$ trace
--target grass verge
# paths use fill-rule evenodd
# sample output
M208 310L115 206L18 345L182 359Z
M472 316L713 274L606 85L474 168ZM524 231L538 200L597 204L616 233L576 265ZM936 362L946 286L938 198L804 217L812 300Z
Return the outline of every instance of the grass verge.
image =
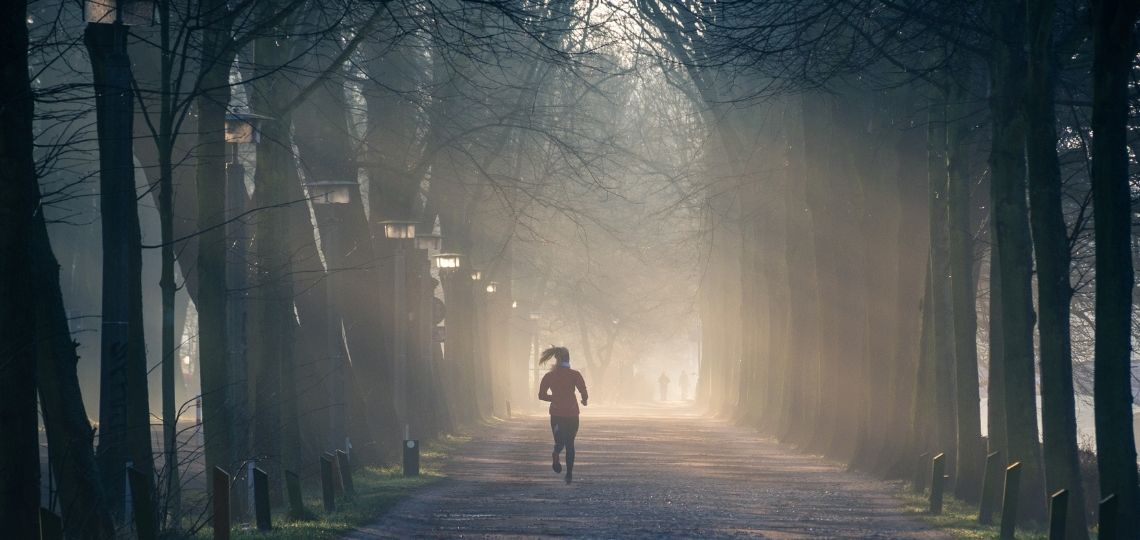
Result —
M932 525L957 539L970 540L990 540L999 538L1000 514L994 514L994 525L980 525L977 520L978 513L976 507L950 496L944 498L942 514L938 515L929 514L929 496L919 495L905 487L897 493L898 498L903 501L905 513ZM1047 540L1047 532L1036 528L1025 529L1020 527L1015 535L1018 540Z
M466 436L449 436L439 440L425 443L421 455L421 473L420 477L404 478L401 466L380 467L369 467L354 472L353 480L356 494L352 499L338 499L336 512L324 514L319 491L310 489L305 495L305 508L316 516L309 520L291 520L286 517L284 508L274 508L273 527L272 531L262 532L247 524L234 525L231 532L231 539L279 540L306 539L319 540L336 539L359 527L374 522L389 509L418 489L443 479L442 464L455 448L469 440ZM198 538L212 538L212 530L207 528L200 532Z

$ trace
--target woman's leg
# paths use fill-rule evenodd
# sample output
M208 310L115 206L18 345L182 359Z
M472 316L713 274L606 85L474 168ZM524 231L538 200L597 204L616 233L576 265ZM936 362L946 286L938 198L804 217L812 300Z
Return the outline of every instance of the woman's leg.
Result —
M567 471L566 476L566 481L570 482L572 478L572 474L575 456L575 448L574 443L579 427L579 417L570 417L565 419L561 424L561 429L566 450Z
M559 460L559 456L564 446L563 438L561 434L562 430L561 423L559 417L551 416L550 421L552 433L554 440L554 449L552 455L552 468L556 473L560 473L563 469Z

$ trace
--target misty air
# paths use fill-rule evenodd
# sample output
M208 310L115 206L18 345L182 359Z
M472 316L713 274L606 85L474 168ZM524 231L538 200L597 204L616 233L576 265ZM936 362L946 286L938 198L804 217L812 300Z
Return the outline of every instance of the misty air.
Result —
M1140 0L6 0L0 3L0 538L106 540L460 538L834 538L1140 540L1139 387L1135 274L1140 252Z

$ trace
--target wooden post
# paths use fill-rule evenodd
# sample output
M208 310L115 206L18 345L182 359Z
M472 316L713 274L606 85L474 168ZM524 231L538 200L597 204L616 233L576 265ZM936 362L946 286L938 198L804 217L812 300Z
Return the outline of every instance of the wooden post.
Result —
M913 485L915 493L923 493L925 490L926 470L926 465L930 457L930 453L923 453L918 456L918 461L915 470Z
M1021 468L1021 462L1015 462L1006 468L1005 480L999 538L1002 540L1013 540L1015 532L1017 515L1017 509L1019 501L1019 483Z
M63 534L61 517L45 508L41 507L39 511L39 536L40 540L63 540Z
M303 519L305 514L300 481L296 473L292 471L285 471L284 473L289 504L290 509L289 513L291 518L298 519Z
M419 440L406 440L403 449L403 459L404 477L410 477L419 476L420 472Z
M348 454L345 451L337 449L336 452L337 465L339 470L341 482L343 486L345 494L351 496L355 494L352 475L352 471Z
M333 472L333 459L326 453L320 457L320 463L322 486L322 491L324 510L328 513L335 512L335 492Z
M268 477L267 473L259 468L253 468L254 497L254 506L256 525L259 530L264 531L268 531L272 529L268 483Z
M1098 540L1118 540L1118 497L1114 494L1110 494L1099 502L1099 531Z
M216 465L213 470L211 480L213 500L213 540L230 540L230 477L228 473Z
M324 452L330 461L332 466L332 483L334 490L335 496L343 496L345 492L344 488L344 484L341 476L339 464L335 453L331 452Z
M992 518L995 507L997 501L999 480L1002 476L1000 450L987 454L986 463L983 476L982 490L980 496L980 501L978 523L987 525L992 523Z
M141 540L154 540L157 534L155 509L152 503L152 491L146 476L132 466L128 466L127 471L128 479L132 497L132 508L137 538Z
M1065 540L1066 527L1069 493L1066 489L1062 489L1051 495L1049 506L1049 540Z
M929 510L932 515L938 515L941 513L943 504L943 492L946 478L945 473L945 453L940 453L932 459L931 480L931 490L929 502Z

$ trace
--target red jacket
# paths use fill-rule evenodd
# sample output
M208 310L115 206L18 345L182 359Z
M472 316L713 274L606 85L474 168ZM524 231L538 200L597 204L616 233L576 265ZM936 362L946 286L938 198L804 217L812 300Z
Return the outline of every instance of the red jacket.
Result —
M575 388L580 392L584 401L588 399L587 389L583 378L579 371L565 367L556 367L542 377L539 389L539 400L550 401L549 415L554 416L579 416L580 412L574 392Z

